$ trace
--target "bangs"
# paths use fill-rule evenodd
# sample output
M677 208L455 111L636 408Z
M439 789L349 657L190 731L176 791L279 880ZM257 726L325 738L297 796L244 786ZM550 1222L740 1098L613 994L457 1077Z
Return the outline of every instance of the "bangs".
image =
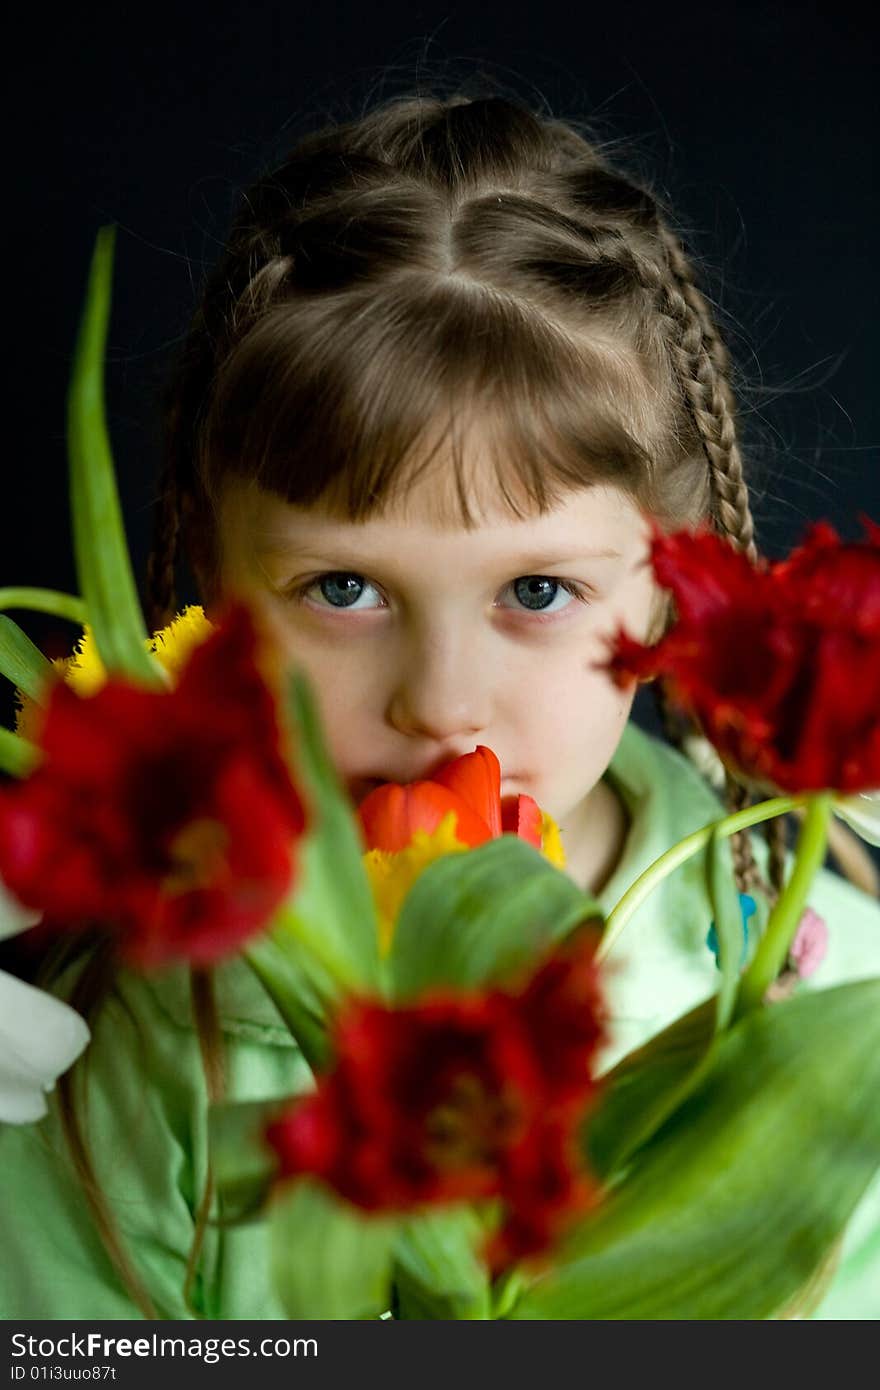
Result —
M450 275L440 282L411 271L387 285L380 297L372 287L352 295L289 299L270 310L242 340L221 369L201 434L198 464L202 490L215 506L225 475L251 480L288 502L301 505L319 502L344 520L361 521L399 503L419 475L437 460L450 469L449 508L437 524L479 525L474 503L483 483L467 458L467 440L475 428L486 443L491 464L490 487L517 519L552 510L570 491L601 483L615 485L651 508L662 440L669 435L663 395L635 350L621 347L621 335L598 318L588 337L577 338L516 298Z

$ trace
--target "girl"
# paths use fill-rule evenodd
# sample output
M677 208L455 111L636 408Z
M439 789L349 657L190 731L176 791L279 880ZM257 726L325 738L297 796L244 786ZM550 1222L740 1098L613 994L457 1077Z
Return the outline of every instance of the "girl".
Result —
M229 592L247 594L271 636L279 673L294 659L310 676L333 757L355 800L383 780L412 781L482 742L499 754L507 792L526 791L561 824L569 874L609 911L640 872L668 846L720 814L719 796L679 749L691 730L662 710L668 744L629 722L632 698L595 667L618 624L645 641L660 638L670 613L647 568L646 512L670 529L707 521L753 558L757 553L726 352L667 210L570 125L538 116L515 100L399 99L302 140L284 164L250 189L202 298L169 397L167 451L147 580L152 627L174 614L176 560L186 554L209 614ZM94 1038L83 1063L64 1079L46 1124L0 1135L4 1179L0 1308L6 1317L280 1318L269 1284L262 1228L211 1226L205 1133L207 1099L281 1096L310 1086L308 1070L260 985L237 960L216 970L213 996L179 969L146 978L108 971L98 952L58 985L90 1019ZM711 914L700 862L692 859L640 908L622 939L610 985L614 1029L607 1065L714 991L718 975L707 937ZM815 979L822 986L877 971L880 910L868 893L826 870L817 877L810 903L831 925L829 949ZM815 1316L867 1317L878 1220L876 1187L852 1222L836 1273ZM785 822L763 842L744 833L725 846L732 891L751 892L765 914L785 876ZM723 792L730 809L746 804L747 792L729 777Z

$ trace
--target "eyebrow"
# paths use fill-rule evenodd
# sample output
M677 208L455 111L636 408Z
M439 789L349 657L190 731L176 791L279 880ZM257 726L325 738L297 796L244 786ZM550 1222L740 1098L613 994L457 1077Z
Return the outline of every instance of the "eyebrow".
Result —
M604 548L596 551L584 551L578 550L566 555L555 552L544 551L518 555L508 563L518 566L539 568L543 565L576 563L583 560L604 559L621 559L621 553L612 549Z
M380 558L369 556L359 556L356 550L351 550L347 542L339 542L337 546L329 546L320 551L310 551L302 548L291 540L268 538L257 542L256 552L259 557L287 557L292 559L313 561L317 563L338 564L342 554L346 557L345 562L369 568L384 561ZM621 559L621 552L608 548L591 551L578 550L573 547L567 547L569 553L544 550L515 555L509 558L499 557L498 564L510 568L519 568L524 572L539 572L542 566L577 563L585 560L604 559ZM331 551L337 552L331 559Z

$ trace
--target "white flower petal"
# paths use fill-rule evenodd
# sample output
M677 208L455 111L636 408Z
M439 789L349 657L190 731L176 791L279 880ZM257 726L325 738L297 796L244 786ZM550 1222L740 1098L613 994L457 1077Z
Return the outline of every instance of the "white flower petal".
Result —
M68 1069L89 1042L90 1032L83 1018L67 1004L15 977L0 971L0 1122L25 1123L38 1119L47 1111L43 1092L52 1089L57 1077Z
M18 901L0 878L0 940L20 933L35 925L41 918L42 914L40 910L26 907Z
M4 1060L0 1057L0 1128L4 1124L22 1124L31 1123L40 1119L48 1112L43 1088L34 1085L30 1079L23 1079L18 1073L6 1067Z
M835 797L832 803L833 812L849 824L864 840L876 846L880 846L880 790Z

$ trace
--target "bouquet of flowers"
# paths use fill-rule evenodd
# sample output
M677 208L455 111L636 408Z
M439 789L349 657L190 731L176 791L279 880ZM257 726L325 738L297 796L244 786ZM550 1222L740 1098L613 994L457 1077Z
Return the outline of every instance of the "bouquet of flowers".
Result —
M26 588L0 590L0 609L36 608L82 623L85 635L71 659L53 666L7 616L0 617L0 669L24 695L17 731L0 729L0 873L4 930L102 928L133 970L184 960L199 968L240 953L266 988L315 1074L308 1095L211 1107L211 1166L218 1220L268 1222L273 1279L290 1318L712 1319L805 1316L849 1218L880 1164L880 980L862 980L771 1002L779 973L809 951L808 889L823 860L832 813L877 843L880 776L880 528L865 517L866 543L845 546L824 523L784 563L756 566L712 534L653 535L652 565L677 602L677 622L659 645L646 649L620 633L607 667L617 681L656 676L699 723L718 758L764 791L767 799L701 829L657 859L608 915L566 875L558 828L529 796L502 797L499 759L484 745L416 784L380 786L355 807L330 763L308 679L291 670L283 701L270 693L257 626L247 606L232 603L215 623L191 607L159 634L145 631L127 550L103 413L102 365L110 298L112 231L99 233L70 393L69 434L73 532L80 596ZM605 959L634 909L668 872L736 831L798 807L805 813L790 875L743 970L741 916L709 872L720 980L717 993L600 1076L595 1062L611 1023L604 988ZM33 1060L20 1007L0 1031L0 1096L7 1122L37 1118L43 1091L87 1043L87 1030L63 1003L43 997L65 1032L52 1059ZM7 1073L33 1092L30 1104L8 1105Z

